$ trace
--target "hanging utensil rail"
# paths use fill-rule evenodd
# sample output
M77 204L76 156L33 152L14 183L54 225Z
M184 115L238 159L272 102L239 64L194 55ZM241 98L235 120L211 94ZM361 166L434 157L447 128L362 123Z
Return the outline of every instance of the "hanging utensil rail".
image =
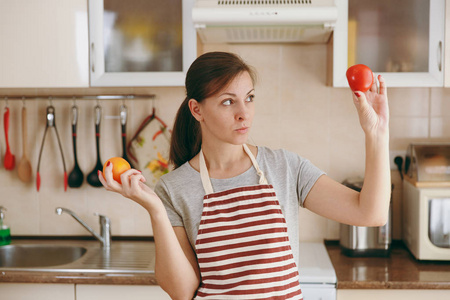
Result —
M84 100L151 100L155 99L156 95L154 94L130 94L128 95L56 95L34 96L14 96L0 95L0 99L2 98L6 100L65 100L69 99Z

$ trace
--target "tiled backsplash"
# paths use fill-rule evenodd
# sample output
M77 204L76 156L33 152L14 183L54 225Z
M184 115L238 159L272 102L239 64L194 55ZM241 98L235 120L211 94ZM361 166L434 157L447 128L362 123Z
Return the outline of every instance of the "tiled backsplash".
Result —
M326 45L221 45L203 45L203 52L219 50L236 52L257 69L258 77L256 92L257 111L250 138L251 143L294 151L307 158L337 181L364 174L364 138L352 100L350 89L326 87ZM5 223L11 226L12 235L89 235L84 229L68 215L55 215L55 207L62 206L71 209L97 231L99 227L94 211L111 217L113 235L139 236L152 234L149 217L145 210L129 200L100 188L93 188L84 182L81 188L64 191L62 165L54 133L50 131L45 145L41 166L41 190L37 193L35 185L35 175L39 150L45 126L46 100L33 101L27 100L26 105L28 112L28 152L33 168L33 178L30 184L21 183L17 175L17 168L11 172L0 167L0 205L7 207ZM391 150L405 150L409 142L450 140L450 104L444 99L450 96L449 90L442 88L388 88L390 106ZM5 95L13 95L132 94L152 93L157 95L155 103L157 113L167 124L172 124L176 112L185 95L183 87L155 88L100 88L78 89L0 89L0 99ZM93 113L95 101L79 100L78 149L78 161L85 175L93 169L96 161ZM117 118L122 101L106 100L99 102L103 109L103 117L101 127L101 157L103 161L112 156L121 156L120 124ZM300 239L306 241L318 241L324 238L339 239L339 225L316 215L304 209L300 209L301 224ZM73 169L73 157L70 116L71 100L53 100L56 111L56 123L62 142L68 173ZM10 139L12 151L18 162L22 156L21 125L21 112L22 101L8 101L11 109ZM152 101L133 100L126 103L129 113L127 132L129 137L133 135L144 118L152 112ZM400 238L401 182L397 173L393 171L394 193L394 238ZM5 152L5 141L2 127L0 139L2 159ZM5 104L1 101L2 112Z

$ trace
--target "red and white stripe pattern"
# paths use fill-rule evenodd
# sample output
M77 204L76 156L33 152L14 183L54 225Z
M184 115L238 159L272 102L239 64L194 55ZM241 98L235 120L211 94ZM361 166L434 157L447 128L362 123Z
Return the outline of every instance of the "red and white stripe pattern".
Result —
M253 186L238 188L217 193L207 194L204 199L203 212L196 243L196 251L202 279L201 284L194 299L303 299L299 283L298 270L294 260L287 232L287 226L274 190L272 186L267 184L261 184Z

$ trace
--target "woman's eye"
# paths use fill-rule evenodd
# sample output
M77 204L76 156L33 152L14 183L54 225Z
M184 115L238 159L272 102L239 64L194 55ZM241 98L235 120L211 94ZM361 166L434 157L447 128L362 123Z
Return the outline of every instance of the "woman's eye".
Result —
M228 100L224 100L222 103L223 105L227 105L227 106L231 105L232 102L231 99L226 99Z
M248 102L253 102L255 95L249 95L246 100Z

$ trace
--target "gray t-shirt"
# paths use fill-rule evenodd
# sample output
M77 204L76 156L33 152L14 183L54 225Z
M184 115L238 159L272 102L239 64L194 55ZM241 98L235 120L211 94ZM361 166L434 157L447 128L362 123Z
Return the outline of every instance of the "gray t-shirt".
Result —
M310 190L317 180L324 172L313 165L309 160L305 159L294 153L284 150L274 150L264 147L258 147L256 159L259 166L266 176L268 183L273 186L282 211L285 217L288 229L288 233L295 261L298 265L299 223L298 216L299 212L298 205L302 206ZM184 227L193 249L194 249L203 208L203 198L205 194L199 173L188 162L173 171L161 177L155 188L155 192L162 199L172 226L179 226ZM238 187L254 185L259 184L259 178L253 166L245 172L235 177L224 179L210 179L215 193Z

